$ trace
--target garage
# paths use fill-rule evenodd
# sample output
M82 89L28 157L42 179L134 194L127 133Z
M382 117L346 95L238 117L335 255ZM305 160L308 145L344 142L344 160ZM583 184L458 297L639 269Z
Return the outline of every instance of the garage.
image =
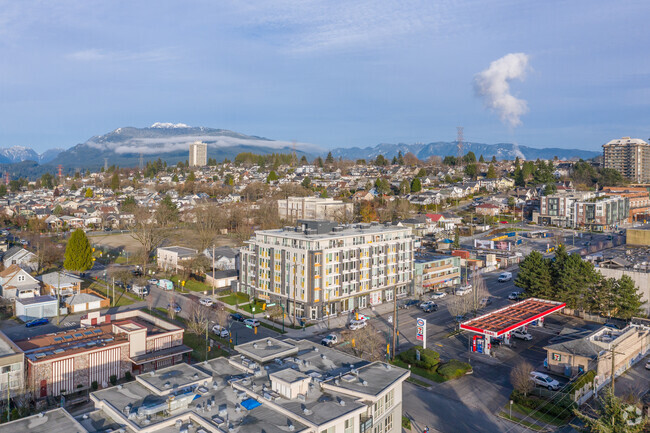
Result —
M53 296L48 295L46 296L40 296L28 298L16 299L15 303L16 307L16 316L21 320L25 322L36 319L55 317L57 314L57 299Z

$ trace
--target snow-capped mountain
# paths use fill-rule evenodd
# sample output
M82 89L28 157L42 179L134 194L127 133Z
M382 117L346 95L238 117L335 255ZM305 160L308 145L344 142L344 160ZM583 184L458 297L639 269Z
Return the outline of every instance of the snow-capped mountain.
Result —
M39 154L31 148L23 146L14 146L7 148L0 148L0 163L15 163L25 161L34 161L40 163L47 163L55 158L65 149L51 149Z

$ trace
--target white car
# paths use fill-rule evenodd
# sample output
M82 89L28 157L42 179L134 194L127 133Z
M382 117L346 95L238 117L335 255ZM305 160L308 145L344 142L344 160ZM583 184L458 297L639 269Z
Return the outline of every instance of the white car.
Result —
M550 390L555 390L559 389L560 385L558 381L543 373L534 371L529 374L531 378L535 384L549 389Z
M440 299L446 296L448 294L445 292L437 291L439 292L435 292L431 295L431 299Z
M520 339L527 341L529 341L533 339L532 335L527 332L527 331L519 329L516 330L512 332L512 337Z
M201 305L209 307L213 305L214 301L210 298L203 298L199 301Z
M257 327L260 325L260 321L258 319L254 319L248 318L243 321L244 325L253 327Z
M645 366L645 369L650 370L650 361L648 361Z
M349 329L354 331L355 330L361 329L368 325L366 320L351 320L348 325Z
M158 279L154 278L152 278L148 280L148 283L153 285L157 285L158 283Z
M228 338L229 334L229 330L217 324L213 326L212 331L214 333L222 338Z

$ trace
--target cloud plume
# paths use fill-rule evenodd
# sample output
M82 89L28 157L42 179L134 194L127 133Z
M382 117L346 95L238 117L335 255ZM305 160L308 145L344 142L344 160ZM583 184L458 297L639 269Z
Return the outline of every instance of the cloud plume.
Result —
M520 117L529 111L526 101L513 96L510 91L510 82L515 79L523 81L529 68L529 56L524 53L510 53L490 63L488 68L475 75L474 84L476 95L482 98L486 107L497 113L501 121L512 128L521 125Z

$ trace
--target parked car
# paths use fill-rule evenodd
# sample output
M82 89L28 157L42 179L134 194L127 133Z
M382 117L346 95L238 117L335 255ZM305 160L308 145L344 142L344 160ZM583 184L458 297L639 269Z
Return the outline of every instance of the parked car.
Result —
M522 293L520 292L511 292L508 297L509 300L520 300L522 297Z
M459 296L463 296L468 294L472 292L472 288L471 284L467 284L459 287L456 289L455 294Z
M135 269L130 272L135 276L138 277L143 275L142 271L139 269Z
M144 286L134 285L131 290L134 293L139 296L145 296L149 295L149 291L148 287Z
M498 278L498 282L506 282L512 280L512 273L510 272L504 272L500 274Z
M438 306L437 304L433 302L429 302L423 309L422 307L423 312L428 313L433 312L438 310Z
M650 370L650 359L645 365L645 369Z
M418 300L410 299L411 300L406 300L402 302L399 306L399 308L403 309L407 309L414 305L416 305L420 303Z
M361 329L368 325L366 320L351 320L348 324L348 328L351 330L356 330Z
M493 302L491 298L490 297L486 297L481 299L480 304L484 307L492 304Z
M461 322L465 320L465 316L463 315L458 315L454 317L454 319L455 321L460 323Z
M228 338L229 334L229 333L228 329L217 324L215 324L212 328L212 332L218 335L222 338Z
M490 340L490 344L493 346L499 346L503 344L503 340L499 337L492 337Z
M238 313L234 313L230 315L230 318L235 321L244 322L245 318L245 317Z
M246 326L257 327L260 325L260 321L257 319L248 318L243 321L243 322Z
M321 345L331 347L339 342L337 336L333 334L331 334L324 337L321 341Z
M446 292L438 291L436 292L435 292L431 295L431 299L440 299L446 296L447 296L447 294Z
M25 326L28 327L33 327L42 325L50 323L48 322L50 321L46 318L37 318L39 319L34 319L30 321L26 322Z
M560 388L560 383L546 374L534 371L529 374L531 378L536 385L548 388L550 390L556 390Z
M526 331L521 329L516 329L518 330L513 331L512 334L513 337L527 341L529 341L533 339L532 335L530 334Z
M158 283L158 279L154 278L152 278L148 280L148 284L157 285Z
M211 298L203 298L199 301L201 305L208 307L212 306L214 302Z
M168 304L167 309L170 310L170 309L176 313L177 314L181 312L182 311L180 305L176 303L170 303L172 304Z

